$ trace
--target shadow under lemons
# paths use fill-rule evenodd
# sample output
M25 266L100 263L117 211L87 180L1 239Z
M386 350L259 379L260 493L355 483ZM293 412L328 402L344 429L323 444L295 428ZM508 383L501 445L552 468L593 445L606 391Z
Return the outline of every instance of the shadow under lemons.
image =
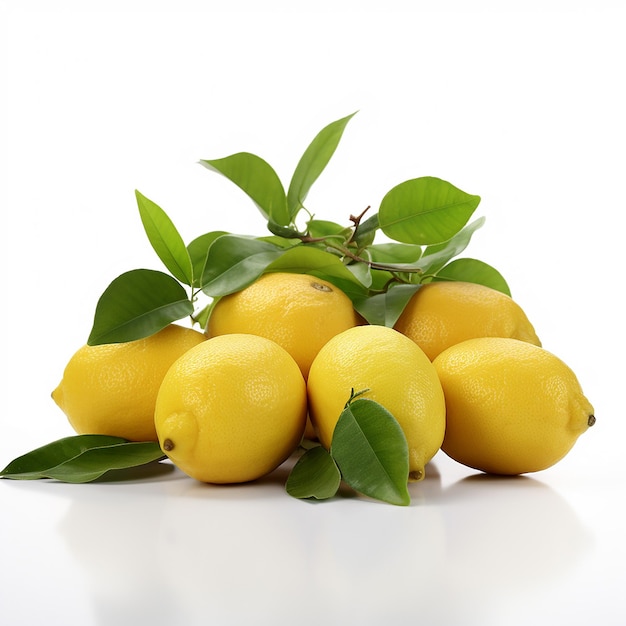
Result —
M441 497L446 539L446 583L458 606L465 604L468 611L472 610L486 618L485 612L495 604L526 597L530 600L536 591L547 592L551 585L555 585L580 563L593 544L592 534L583 526L574 510L564 498L543 482L527 476L505 477L476 474L460 480L444 490Z
M292 501L297 508L294 512L290 497L284 492L275 497L268 497L267 490L283 489L282 477L275 476L262 481L238 486L220 486L189 483L186 490L178 492L176 498L170 498L161 518L155 546L157 555L159 576L177 598L177 604L184 606L194 615L202 615L207 623L235 623L274 624L279 616L291 617L301 609L306 588L303 576L310 540L306 527L302 522L307 516L302 503Z
M352 493L352 498L337 497L331 502L312 507L305 520L309 544L306 554L306 584L311 591L312 603L308 610L311 617L323 621L332 616L343 616L342 621L366 624L399 623L435 623L441 602L445 601L444 589L439 583L444 579L446 546L443 520L436 496L441 492L441 478L436 466L431 463L427 467L425 480L408 485L412 501L409 507L394 506Z
M158 555L156 551L161 519L168 502L160 485L154 484L156 477L152 472L148 480L142 480L143 471L135 472L135 480L123 485L117 481L97 482L86 485L72 485L70 506L58 526L58 532L81 569L85 592L89 594L96 624L106 625L114 623L123 626L141 623L164 624L175 622L181 610L176 597L158 574ZM174 470L167 470L166 477L176 477Z
M240 620L272 624L302 615L309 619L328 619L328 614L347 615L372 624L372 619L414 614L416 601L431 594L434 570L443 576L445 545L441 516L437 507L396 507L359 496L346 487L332 500L315 503L293 499L284 492L284 484L293 462L287 462L271 474L253 483L221 486L189 482L174 485L177 498L170 500L162 518L158 541L159 570L180 603L217 622L234 613ZM411 486L412 493L430 500L441 484L435 466L418 488Z
M233 623L229 616L240 615L256 623L259 614L275 615L290 606L288 598L297 598L303 586L285 568L295 571L300 567L300 555L309 540L287 510L292 501L298 508L302 506L283 491L289 468L288 464L258 481L237 485L208 485L189 478L171 465L163 468L137 468L113 479L95 481L88 485L65 486L64 495L70 494L70 505L57 528L68 549L82 569L98 624L135 624L149 621L153 624L185 623L200 616L216 623Z

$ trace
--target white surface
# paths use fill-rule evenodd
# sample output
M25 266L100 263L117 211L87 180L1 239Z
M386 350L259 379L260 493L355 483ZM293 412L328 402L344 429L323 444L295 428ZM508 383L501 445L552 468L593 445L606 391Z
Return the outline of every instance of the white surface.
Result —
M0 465L37 446L72 433L49 397L70 355L86 340L98 296L115 275L136 267L161 268L142 232L133 193L136 187L167 210L186 240L214 228L263 235L261 217L238 189L195 163L246 149L265 157L286 180L305 146L324 125L357 109L333 161L312 190L308 204L319 216L341 221L370 204L374 207L392 186L409 178L433 174L483 198L477 214L488 218L466 253L499 267L546 345L576 370L599 420L558 466L532 476L507 481L481 477L438 454L425 482L411 486L413 505L404 509L351 497L313 505L292 499L283 492L284 469L258 484L219 488L199 484L175 472L129 482L82 485L0 481L0 623L10 625L232 624L323 623L480 625L626 623L623 595L625 553L623 499L623 378L622 232L625 128L623 78L625 16L622 2L388 2L385 10L369 2L321 3L308 13L283 3L231 3L228 11L211 2L41 2L0 0L0 198L2 215L0 336L2 348Z

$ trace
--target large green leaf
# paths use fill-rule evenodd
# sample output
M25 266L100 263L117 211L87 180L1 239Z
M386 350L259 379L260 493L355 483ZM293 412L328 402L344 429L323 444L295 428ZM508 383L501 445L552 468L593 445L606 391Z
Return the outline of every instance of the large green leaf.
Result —
M252 199L266 219L271 221L280 226L288 226L292 220L287 207L287 198L282 184L276 172L265 160L253 154L246 152L240 152L221 159L207 160L200 160L201 164L209 169L219 172L238 186Z
M187 285L191 285L193 279L192 272L192 263L187 248L172 221L162 208L136 190L135 193L142 223L151 245L161 260L174 277Z
M93 345L125 342L143 338L151 335L173 322L193 313L193 305L190 301L184 288L172 277L162 272L145 269L135 269L122 274L112 281L102 294L97 304L92 328L87 343Z
M403 182L392 189L383 197L378 214L378 220L381 230L390 238L404 243L415 244L435 244L449 240L466 224L480 202L480 196L467 194L444 180L433 177L422 177Z
M211 297L220 297L240 290L252 283L263 273L268 265L285 253L285 249L253 237L226 234L216 239L209 248L202 281L202 290Z
M290 216L292 220L302 207L311 187L328 164L337 147L348 122L356 114L354 113L328 125L319 132L307 148L297 165L290 183L287 196L287 201Z
M394 417L380 404L370 399L360 398L349 403L341 414L334 431L330 449L330 453L340 470L343 480L357 491L367 496L398 505L407 505L411 502L408 490L409 462L408 445L402 429Z
M49 478L71 483L83 483L95 480L111 470L128 469L166 458L157 442L131 442L122 438L103 435L79 435L61 439L36 449L15 459L0 473L0 477L18 480L31 480Z

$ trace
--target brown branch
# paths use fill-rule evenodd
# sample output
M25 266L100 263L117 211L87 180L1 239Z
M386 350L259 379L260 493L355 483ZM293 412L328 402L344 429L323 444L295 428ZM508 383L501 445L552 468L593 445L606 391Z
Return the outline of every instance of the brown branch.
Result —
M362 219L367 212L367 211L372 207L368 205L358 216L350 215L349 219L353 222L355 229L359 226Z

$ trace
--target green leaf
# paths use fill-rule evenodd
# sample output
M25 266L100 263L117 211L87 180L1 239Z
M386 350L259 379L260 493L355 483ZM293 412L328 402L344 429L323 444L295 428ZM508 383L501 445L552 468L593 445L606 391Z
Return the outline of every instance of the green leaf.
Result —
M271 272L288 272L309 274L328 281L336 286L351 298L363 295L367 292L365 288L336 255L308 245L298 245L284 252L285 253L267 266L266 271Z
M209 160L200 160L201 164L209 169L219 172L241 188L253 201L266 219L282 226L288 226L292 220L287 207L287 199L282 183L273 168L261 158L251 153L241 152L221 159Z
M378 403L367 398L359 398L350 402L342 412L334 431L330 451L331 455L340 469L343 480L358 492L373 498L397 505L407 505L411 502L408 490L409 462L408 446L402 429L391 413Z
M385 292L366 297L354 299L353 303L355 310L371 324L381 325L390 327L394 326L408 302L421 285L417 284L398 284L392 286Z
M150 336L173 322L193 313L193 304L189 301L185 289L172 277L162 272L144 269L136 269L125 273L116 278L104 291L97 304L92 328L87 343L91 345L126 342Z
M287 200L290 218L293 220L300 209L301 209L311 187L325 168L336 150L345 128L350 119L357 113L355 113L331 123L321 130L306 149L296 167L288 189Z
M206 305L200 310L194 313L194 320L202 329L206 329L207 323L213 308L219 299L220 298L214 298L210 303Z
M351 235L351 229L334 222L326 220L321 220L311 219L307 224L307 232L310 237L315 238L328 238L330 237L338 240L345 241Z
M268 235L266 236L262 236L256 237L259 241L263 241L284 249L287 249L301 244L301 242L298 238L290 237L288 238L277 235Z
M434 278L433 281L451 280L477 283L499 291L511 297L511 293L508 284L500 272L486 263L482 261L470 258L461 258L450 263L441 269Z
M371 268L372 284L370 288L371 293L386 291L390 285L394 283L394 274L389 271L376 268Z
M391 242L390 243L374 244L367 248L373 261L383 263L399 263L416 264L422 254L422 246L416 245Z
M415 244L435 244L449 240L466 224L480 202L480 196L467 194L444 180L433 177L422 177L403 182L392 189L384 196L379 209L378 218L381 230L390 238L404 243Z
M420 267L424 273L435 274L453 258L462 252L468 245L475 231L482 227L485 222L485 218L481 217L466 226L453 237L449 240L443 243L435 245L427 246L419 262Z
M253 237L226 234L216 239L209 249L202 281L202 290L208 295L214 297L224 296L242 289L256 280L265 270L268 265L285 253L285 249Z
M331 455L322 447L318 445L307 450L298 460L289 474L285 487L288 494L296 498L303 498L326 499L333 497L338 491L341 480L341 475Z
M193 287L200 287L209 249L212 243L219 237L227 233L224 231L213 231L201 235L188 244L187 249L191 259L193 270Z
M295 228L290 226L282 226L273 222L272 220L269 220L267 225L268 229L272 234L285 239L296 239L301 237L301 233Z
M174 277L187 285L191 285L193 279L192 272L192 262L187 249L178 231L171 220L162 208L144 196L137 190L135 190L140 216L146 233L153 248L161 260Z
M368 288L372 286L372 275L370 267L367 263L358 261L350 263L346 265L347 269L354 275L361 284Z
M79 435L61 439L36 449L15 459L0 473L0 477L21 480L31 480L49 478L71 483L83 483L95 480L110 470L127 469L160 460L165 457L157 442L131 442L122 438L103 435Z

